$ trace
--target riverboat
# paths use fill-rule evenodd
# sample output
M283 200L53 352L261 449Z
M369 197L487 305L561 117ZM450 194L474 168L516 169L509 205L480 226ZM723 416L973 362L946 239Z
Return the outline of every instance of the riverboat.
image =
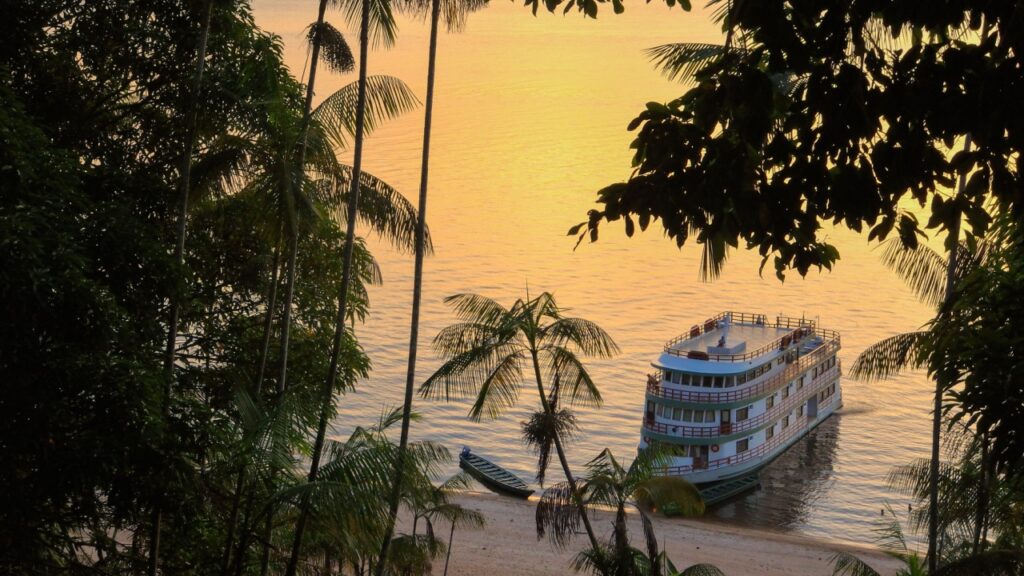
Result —
M772 321L764 314L725 312L689 329L686 333L668 342L653 366L657 372L648 376L640 449L661 445L670 456L670 463L661 471L666 475L680 476L698 485L748 476L778 456L842 406L840 381L841 367L836 355L841 346L839 333L818 327L814 321L780 316Z

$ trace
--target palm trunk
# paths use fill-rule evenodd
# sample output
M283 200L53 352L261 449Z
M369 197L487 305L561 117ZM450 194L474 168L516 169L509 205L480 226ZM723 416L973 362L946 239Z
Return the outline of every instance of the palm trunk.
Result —
M258 398L262 391L265 376L270 344L272 338L273 314L276 307L277 292L279 280L281 240L282 231L278 230L273 254L271 282L263 328L263 338L259 360L255 390Z
M308 479L309 484L316 481L326 438L326 428L328 423L340 360L341 347L344 338L348 299L352 278L354 243L356 233L355 229L358 212L367 89L366 85L367 79L369 8L369 0L363 0L360 27L360 55L355 138L351 189L348 201L346 237L343 252L343 266L342 281L338 296L338 309L329 367L320 396L321 408ZM291 554L285 576L295 576L309 510L308 497L303 497L300 515L296 525ZM321 0L320 18L322 22L326 0ZM318 51L319 43L318 37L314 44L314 52Z
M270 555L273 533L273 508L270 508L267 512L264 523L263 532L263 536L260 571L260 576L267 576L269 572Z
M944 391L956 376L943 369L937 374L933 408L931 457L929 469L929 513L927 561L929 573L934 573L938 567L938 545L939 507L938 495L939 487L939 467L941 436L942 408L942 399ZM950 304L955 290L960 230L960 217L958 214L949 229L949 239L950 251L947 266L946 290L944 308ZM961 174L957 185L957 197L964 192L966 176ZM971 135L965 137L964 150L969 151L971 147Z
M287 372L291 317L296 271L296 264L299 236L299 224L296 216L292 215L290 223L290 238L288 260L288 272L282 323L280 371L277 389L279 396L287 389ZM324 21L327 0L320 0L316 28L316 32L313 36L310 70L306 92L296 165L298 169L299 181L292 184L299 187L295 193L302 193L301 189L305 176L305 162L308 130L310 122L318 62L321 49L321 41L319 31Z
M184 266L184 251L187 234L187 218L189 199L192 159L197 133L199 98L203 78L212 11L212 0L205 0L196 57L195 73L188 101L186 116L186 135L179 180L179 195L177 217L177 235L174 256L175 263L181 270ZM169 418L180 308L180 296L176 291L171 295L167 338L164 359L164 381L162 401L162 415L165 422ZM158 573L162 522L162 506L159 495L151 513L151 527L148 574L154 576Z
M437 40L440 15L440 0L431 0L431 27L428 60L427 92L426 96L421 173L416 230L414 281L407 375L406 380L400 440L396 461L394 483L389 505L389 515L380 553L375 570L375 576L383 576L400 502L411 417L418 345L418 337L425 248L425 227L427 200L430 144L436 63Z
M273 250L272 273L263 328L263 338L259 360L255 394L257 399L261 397L273 324L273 315L276 305L277 290L279 279L280 257L280 230ZM231 560L231 552L234 545L234 537L242 500L245 490L248 467L246 463L239 472L228 522L228 531L222 561L221 576L228 576Z
M243 466L238 475L236 482L235 491L232 498L232 503L228 523L228 532L226 538L224 550L222 557L221 576L228 576L230 568L231 555L231 551L234 544L234 538L236 526L241 506L241 500L245 485L247 467Z
M448 568L449 563L453 544L453 540L455 528L455 524L454 520L451 524L447 553L446 554L445 565L444 569L443 576L447 576Z
M978 493L976 499L975 521L972 554L976 555L982 551L982 542L983 527L986 520L988 504L988 481L987 477L989 456L988 453L988 440L987 433L982 433L980 437L981 447L981 460L979 470Z
M580 495L576 481L569 466L559 435L556 432L553 436L556 452L577 506L591 545L595 550L599 550L599 544ZM549 417L553 417L553 411L546 395L540 370L538 355L536 349L531 349L532 358L539 395L543 410Z

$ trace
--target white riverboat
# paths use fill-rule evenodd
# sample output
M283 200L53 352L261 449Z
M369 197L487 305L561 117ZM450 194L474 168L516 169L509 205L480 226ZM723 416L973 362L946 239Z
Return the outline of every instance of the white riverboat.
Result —
M813 321L780 316L770 321L766 315L724 312L668 342L654 365L658 372L648 376L640 450L656 444L674 445L671 465L663 471L669 475L678 475L698 485L745 476L765 465L841 407L840 364L836 356L841 344L838 332L819 328Z

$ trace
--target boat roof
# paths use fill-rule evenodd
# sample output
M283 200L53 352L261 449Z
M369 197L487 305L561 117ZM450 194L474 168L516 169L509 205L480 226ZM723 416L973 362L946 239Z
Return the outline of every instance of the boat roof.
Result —
M722 336L726 335L726 347L745 342L745 351L753 351L761 348L793 332L795 328L739 323L732 322L726 326L721 324L714 328L695 337L686 339L669 346L675 350L684 352L694 350L707 352L709 348L716 347Z
M780 355L788 343L787 339L799 329L805 334L818 332L813 321L779 316L770 321L766 315L734 312L725 312L692 327L689 331L667 343L657 361L651 364L656 368L706 374L725 375L739 373L773 360Z

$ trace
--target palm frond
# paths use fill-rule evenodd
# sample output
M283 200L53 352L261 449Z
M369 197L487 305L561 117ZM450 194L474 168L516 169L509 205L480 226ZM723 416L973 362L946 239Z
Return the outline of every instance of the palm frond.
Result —
M691 483L679 477L669 476L654 476L637 483L635 494L636 501L642 505L650 506L667 514L689 517L700 516L705 512L705 504L698 489Z
M884 249L882 256L883 264L895 272L915 293L922 302L936 309L945 299L947 268L948 262L942 256L926 245L920 244L915 248L907 248L899 238L891 238L883 243Z
M559 383L558 392L558 398L567 398L568 404L577 406L598 407L602 405L602 397L599 390L588 372L578 357L566 348L551 347L544 350L544 368L548 381Z
M557 347L571 346L577 349L585 355L602 358L609 358L620 352L619 347L608 333L594 322L580 318L560 317L543 328L542 333L546 344Z
M341 10L346 21L353 29L359 29L362 15L363 3L367 3L369 10L369 25L368 36L372 47L383 47L388 48L394 45L396 40L398 27L392 9L392 4L390 0L332 0L333 5Z
M871 345L859 355L850 370L849 375L853 378L868 381L876 381L890 378L906 370L918 369L927 367L927 358L923 352L923 348L930 333L921 331L899 334L882 340Z
M649 561L649 576L661 576L660 554L657 536L650 518L642 508L637 510L639 510L644 536L645 544L647 551L647 557Z
M409 252L415 249L418 217L416 208L399 192L387 183L367 172L360 172L359 209L357 215L359 222L367 226L378 236L400 251ZM348 218L348 198L351 193L352 167L345 165L337 164L333 178L320 180L316 188L315 199L324 205L331 215L343 228ZM425 247L428 254L433 253L432 238L428 227L425 231Z
M369 135L385 121L395 118L415 108L420 102L409 87L401 79L384 75L372 75L367 77L366 104L363 126L365 135ZM313 110L312 116L338 150L343 150L347 148L348 137L355 134L358 97L358 82L353 82L343 87L330 95Z
M237 135L222 135L216 139L192 165L191 172L191 181L192 191L197 201L216 193L227 194L239 191L246 179L244 175L252 150L252 144L247 138Z
M848 552L838 552L832 557L831 562L833 566L833 576L880 576L879 572L858 557Z
M489 0L438 0L440 4L440 20L445 26L448 32L460 32L464 30L468 16L472 13L486 8L489 4ZM397 8L401 12L424 19L430 18L432 7L432 0L409 0L398 4Z
M499 343L472 349L451 357L420 386L419 393L422 397L442 398L448 401L476 394L476 401L470 411L470 418L479 419L485 410L491 417L497 417L503 409L512 405L518 397L519 389L522 380L521 365L522 358L517 350L507 344Z
M457 317L466 321L489 326L497 326L505 316L509 315L509 311L494 300L484 296L469 293L451 295L445 298L444 303L452 307Z
M672 43L649 48L644 51L653 63L655 68L668 79L674 81L691 81L699 70L716 59L737 49L716 44L704 43Z
M493 327L485 324L469 322L461 322L443 328L435 337L432 343L433 350L444 357L449 358L465 353L475 348L488 346L503 336Z
M535 517L538 540L548 535L552 543L559 548L565 548L579 528L581 520L579 507L575 504L572 490L567 481L551 486L544 490L537 504Z
M355 67L355 61L352 51L341 32L328 22L324 21L319 24L311 24L307 29L307 42L311 45L318 34L321 49L320 58L331 70L341 73L348 73L353 71Z
M480 385L476 400L470 410L468 415L472 420L479 421L484 413L493 419L498 417L504 409L514 406L518 398L522 380L522 376L518 354L514 354L503 357Z

